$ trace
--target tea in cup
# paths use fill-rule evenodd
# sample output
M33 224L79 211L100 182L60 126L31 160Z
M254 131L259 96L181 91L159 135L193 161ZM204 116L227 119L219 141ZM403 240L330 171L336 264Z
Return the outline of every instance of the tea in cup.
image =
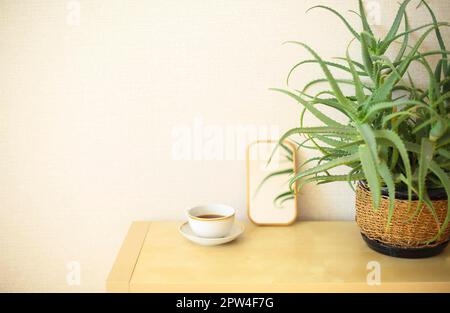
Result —
M220 204L210 204L188 208L186 211L190 228L198 237L213 238L217 238L224 237L228 235L234 223L235 211L232 207Z

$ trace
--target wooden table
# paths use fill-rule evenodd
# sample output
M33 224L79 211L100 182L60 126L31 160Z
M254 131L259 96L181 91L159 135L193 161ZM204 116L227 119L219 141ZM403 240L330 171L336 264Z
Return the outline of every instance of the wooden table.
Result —
M328 222L299 222L293 226L283 227L258 227L247 223L245 232L238 240L222 246L206 247L196 245L187 240L178 233L179 222L133 222L106 282L106 289L110 292L450 292L450 247L438 257L417 260L392 258L374 252L365 245L354 222ZM378 277L381 284L376 285Z

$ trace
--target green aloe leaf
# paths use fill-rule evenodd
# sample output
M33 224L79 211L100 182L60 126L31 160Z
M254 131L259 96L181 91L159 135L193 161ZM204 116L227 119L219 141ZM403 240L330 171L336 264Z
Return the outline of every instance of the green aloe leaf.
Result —
M286 80L286 84L289 85L290 79L294 71L304 64L317 63L319 62L316 60L304 60L294 65L290 70L287 76ZM327 61L324 61L326 65L335 68L348 72L351 70L347 67L338 63L331 62ZM358 75L364 76L368 76L367 75L366 73L362 71L358 71Z
M414 100L418 99L417 88L416 88L414 83L408 71L407 73L408 79L411 86L411 93L413 97Z
M375 37L374 36L373 32L368 22L364 6L362 0L359 0L359 14L362 24L364 31L370 34L371 36L371 38ZM373 47L376 45L376 41L372 38L371 42L370 46Z
M403 57L408 46L409 38L409 33L410 29L408 17L405 11L404 15L405 23L405 32L401 47L395 59L394 63L397 62L401 61L401 60Z
M274 88L269 89L275 91L285 94L294 99L305 107L312 114L326 125L328 126L341 127L345 127L345 126L337 122L333 119L330 118L312 105L307 101L306 101L299 96L289 91L282 89Z
M305 85L302 91L303 92L305 92L313 86L323 83L327 83L328 84L330 83L328 79L326 78L319 78L321 79L316 79L309 82ZM350 79L335 79L335 82L339 84L342 84L354 86L355 84L356 83L352 80ZM363 88L371 92L373 91L373 88L369 86L366 84L362 84ZM336 96L334 92L335 91L332 92L333 96Z
M316 138L324 143L334 147L341 145L342 145L343 141L342 140L338 140L331 138L330 138L326 136L319 135L315 135Z
M258 194L264 184L270 179L278 176L282 176L288 174L290 174L289 175L294 173L294 169L292 168L288 168L290 169L285 169L278 171L273 172L265 176L258 186L257 186L256 190L254 194L254 197Z
M416 134L423 130L423 129L428 127L436 120L432 118L429 119L424 121L425 122L420 123L416 126L414 128L411 133L414 134Z
M429 135L429 139L433 142L435 142L439 140L447 131L449 127L449 120L438 116L437 121L431 120L433 121L433 125L431 128Z
M433 159L435 148L435 144L427 138L422 138L420 149L419 161L418 176L418 187L419 195L418 193L419 202L418 207L420 207L423 201L424 194L426 193L426 185L425 183L429 168L430 164Z
M441 96L436 102L437 105L442 104L440 103L444 103L445 100L450 99L450 91L442 95Z
M377 171L377 167L372 157L370 149L367 145L360 145L359 148L359 154L360 160L364 174L372 194L372 201L374 209L378 209L381 199L381 194L380 179Z
M399 73L402 77L405 74L409 66L413 60L420 58L416 55L418 50L426 38L434 28L434 27L425 31L417 41L413 48L409 51L408 56L404 58L404 60L397 66L398 72L396 73L392 73L387 77L382 85L376 90L372 96L372 101L379 102L387 100L392 91L392 89L398 81L398 73Z
M331 91L322 91L318 93L314 96L311 96L302 91L296 91L300 93L299 94L304 96L310 99L311 104L321 104L337 110L341 113L345 115L347 115L346 111L343 110L338 101L337 102L335 98L321 98L320 96L325 94L334 96L333 92Z
M364 141L362 140L356 140L356 141L345 143L341 145L335 147L335 149L339 151L343 151L348 154L349 153L354 153L358 151L359 144L360 145L364 143Z
M301 46L308 50L319 63L333 91L336 96L336 98L344 109L348 112L349 115L353 115L356 113L352 104L344 95L334 77L331 73L327 66L321 58L314 50L304 43L295 41L291 41L290 43L296 44Z
M435 79L438 85L439 83L440 85L442 71L444 59L441 59L437 64L434 73Z
M380 162L377 149L378 146L376 140L375 134L372 128L369 124L362 124L360 125L356 125L357 128L359 132L366 144L369 148L370 154L373 161L377 166Z
M435 28L436 37L440 46L440 49L444 51L446 50L446 47L440 31L439 26ZM426 1L422 0L420 4L424 4L427 8L432 18L434 25L437 26L439 24L435 15L433 11ZM447 71L447 55L443 53L442 57L444 61L442 64L442 69L444 73Z
M275 154L280 145L288 138L293 135L298 134L307 134L305 135L314 134L322 134L337 137L355 136L357 135L356 131L352 128L348 127L301 127L295 128L289 130L283 134L274 148L268 162L270 162Z
M365 33L361 33L361 47L363 62L365 69L368 74L373 80L374 78L374 74L373 63L369 49L369 46L367 38L368 37Z
M389 130L376 130L375 133L376 137L383 138L391 142L399 153L402 159L405 168L407 183L408 181L408 186L412 186L412 170L410 161L408 153L405 145L403 141L398 134L393 131ZM412 199L412 191L410 187L408 187L408 197L410 204Z
M412 61L420 59L424 57L439 55L443 54L450 55L450 51L444 50L446 51L440 50L434 50L430 51L424 52L420 54L414 54L410 56L411 60ZM398 67L404 60L403 60L399 62L394 62L394 66ZM449 26L449 24L448 23L444 23L446 24L440 23L443 24L442 26ZM445 75L449 77L450 73L448 73ZM450 72L450 69L447 70Z
M437 141L437 148L441 148L445 146L450 144L450 135L448 132L447 134L443 136L439 139Z
M382 54L386 51L390 44L390 43L393 39L397 33L406 10L407 5L409 4L410 0L405 0L400 6L395 19L389 31L383 41L380 47L380 54Z
M351 60L354 65L359 68L360 72L359 73L365 73L366 76L368 76L366 72L363 71L365 71L365 68L363 64L354 60ZM343 57L334 57L334 59L343 61L347 61L347 58ZM362 70L363 72L361 72ZM363 74L359 74L361 75Z
M369 108L363 120L364 121L370 120L373 116L381 111L388 109L397 108L404 106L409 106L411 105L415 107L413 108L423 108L428 109L428 106L421 102L412 100L398 100L400 101L384 102L376 103Z
M445 149L439 149L438 148L437 153L447 159L450 159L450 151Z
M314 162L318 161L322 158L318 157L314 157L310 158L305 161L299 166L298 166L297 170L299 171L308 164Z
M382 128L386 128L388 123L389 123L394 119L396 119L400 117L404 117L408 118L412 117L416 117L418 116L414 113L409 111L399 111L401 112L397 112L389 114L384 116L382 122ZM392 127L392 129L396 129L396 127Z
M395 66L390 60L387 56L384 55L380 56L376 56L372 58L382 65L382 67L386 67L387 66L391 71L391 73L393 73L397 76L398 80L400 80L402 79L402 75L398 72L396 67Z
M388 189L389 199L389 206L387 224L387 229L389 229L394 211L395 203L395 183L392 175L386 163L382 161L379 165L379 172Z
M435 107L435 103L437 99L441 96L440 94L440 90L439 85L436 79L436 77L430 65L427 60L423 57L419 59L419 61L425 68L427 72L429 77L429 81L428 98L432 103L432 107ZM418 55L422 55L419 52Z
M446 25L449 23L443 22L435 24L434 23L430 23L426 24L420 26L398 34L389 42L389 46L390 45L398 39L411 34L428 27L438 27ZM406 18L406 13L405 16Z
M334 159L330 161L306 170L296 174L291 180L289 185L292 189L292 185L298 180L304 177L324 172L331 169L335 168L339 166L347 165L351 163L358 162L359 158L359 157L358 153L355 153L355 154Z
M437 225L439 226L440 223L432 202L429 197L426 194L424 197L424 201L426 205L430 210ZM418 194L418 190L411 185L409 185L409 183L406 179L401 173L399 176L399 180L403 182L405 184L410 188L411 188L414 193ZM415 212L405 221L405 224L410 222L417 215L421 208L420 209L417 205ZM426 242L426 244L430 244L433 240L429 240L431 241ZM410 211L409 209L408 214Z
M318 5L308 9L307 12L308 12L314 9L319 8L327 10L331 12L340 18L345 25L352 34L359 40L359 35L349 23L340 13L333 9L327 6L319 5Z
M322 175L311 177L305 179L300 181L298 185L298 190L300 190L305 185L314 182L325 182L323 183L337 182L354 181L358 181L364 179L364 174L360 173L359 174L347 175Z
M362 167L361 165L357 165L346 175L347 177L347 182L351 189L355 192L356 192L356 188L353 186L352 182L359 181L357 182L364 180L365 178L365 176L363 172L362 171Z
M288 192L284 192L278 195L273 201L275 207L280 208L282 209L285 202L295 199L295 196L292 191L286 191Z
M351 42L347 48L346 55L346 56L350 71L352 75L353 79L355 83L355 94L359 105L362 105L366 98L364 91L363 85L354 65L351 61L351 59L349 53L349 48L351 44Z
M280 140L281 142L292 135L297 134L323 134L332 136L337 137L341 137L341 135L347 136L346 135L352 136L357 134L354 129L353 129L349 127L302 127L300 128L294 128L288 131L282 136Z
M431 161L429 165L431 171L438 177L442 184L446 192L448 197L450 196L450 181L449 174L447 173L443 170L433 161ZM443 223L442 224L438 234L437 237L441 236L442 234L446 229L449 223L450 219L450 201L448 204L447 213Z

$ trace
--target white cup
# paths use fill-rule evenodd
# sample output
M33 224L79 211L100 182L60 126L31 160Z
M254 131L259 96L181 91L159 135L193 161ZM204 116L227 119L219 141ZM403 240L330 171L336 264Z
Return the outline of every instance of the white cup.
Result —
M234 222L235 210L231 207L220 204L208 204L210 205L194 206L196 207L187 208L186 212L191 230L199 237L212 238L218 238L227 236L229 234ZM220 215L220 217L212 218L205 218L204 215Z

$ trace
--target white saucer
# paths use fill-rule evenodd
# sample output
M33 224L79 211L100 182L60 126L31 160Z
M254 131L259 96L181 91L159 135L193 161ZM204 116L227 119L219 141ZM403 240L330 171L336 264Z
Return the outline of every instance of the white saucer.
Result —
M242 234L244 230L244 226L240 223L236 223L233 225L229 235L225 237L217 238L208 238L200 237L194 234L190 227L188 221L179 226L179 231L184 237L193 242L200 245L207 246L212 246L227 243L235 239Z

